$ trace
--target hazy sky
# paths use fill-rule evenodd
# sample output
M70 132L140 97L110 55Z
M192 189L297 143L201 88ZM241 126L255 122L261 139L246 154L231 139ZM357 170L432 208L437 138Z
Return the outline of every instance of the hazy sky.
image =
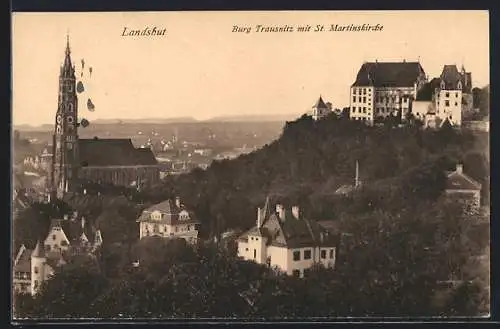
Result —
M79 98L80 116L92 120L98 118L194 117L200 119L221 115L254 114L295 114L308 111L320 94L337 108L349 105L349 90L363 61L416 61L418 57L429 78L439 75L444 64L464 65L471 72L474 86L481 87L489 83L489 24L487 11L325 12L303 12L193 12L133 13L13 13L13 124L34 124L53 123L57 104L59 66L63 62L67 31L69 31L72 57L79 74L81 66L80 60L85 58L86 90ZM324 24L327 30L331 24L364 24L383 24L382 32L352 32L232 33L233 25L253 27L257 25L280 26L286 24L291 26ZM123 28L140 29L155 27L168 30L165 37L122 37ZM90 95L96 107L95 112L88 112L85 103ZM88 66L93 68L92 77L88 77Z

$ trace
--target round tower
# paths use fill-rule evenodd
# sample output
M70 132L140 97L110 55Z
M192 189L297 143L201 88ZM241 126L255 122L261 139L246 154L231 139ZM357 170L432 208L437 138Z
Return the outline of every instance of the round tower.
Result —
M42 282L44 281L45 277L45 268L46 258L44 248L41 242L38 241L36 246L31 255L31 289L32 295L35 295L38 291Z

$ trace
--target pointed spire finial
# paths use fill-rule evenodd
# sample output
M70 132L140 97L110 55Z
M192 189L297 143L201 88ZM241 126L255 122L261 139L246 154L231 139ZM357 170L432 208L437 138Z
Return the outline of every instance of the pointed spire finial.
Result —
M66 55L69 55L70 51L70 47L69 34L69 30L67 30L67 36L66 34L67 38L66 51Z

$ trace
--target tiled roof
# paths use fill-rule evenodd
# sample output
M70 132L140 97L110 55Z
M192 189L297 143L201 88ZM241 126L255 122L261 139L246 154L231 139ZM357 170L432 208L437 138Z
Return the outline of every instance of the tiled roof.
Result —
M175 202L169 199L158 204L152 206L144 210L141 215L137 221L140 222L146 221L147 222L151 222L167 224L171 225L179 223L198 223L195 217L194 213L188 210L182 205L178 208ZM184 210L187 211L189 215L189 220L180 220L179 217L180 212ZM163 215L162 219L156 220L151 219L151 214L154 212L159 212Z
M22 246L20 251L21 253L22 254L18 255L17 261L14 265L14 271L17 272L31 272L31 258L32 250L27 249Z
M465 174L454 171L447 173L446 190L474 190L476 191L481 189L481 184Z
M328 107L323 100L321 96L320 96L318 100L314 106L313 107L313 108L322 109L328 109Z
M277 213L272 213L265 218L261 228L254 227L242 234L238 239L240 241L247 241L249 235L257 235L267 237L267 244L289 248L297 248L317 246L329 246L336 245L337 241L336 235L323 227L316 222L307 219L303 217L295 218L291 211L285 211L284 219L280 219Z
M444 88L441 89L450 90L458 90L458 82L461 82L462 87L462 91L466 93L472 93L472 83L471 72L465 72L464 68L461 73L456 65L444 65L440 78L443 83L444 81Z
M125 166L148 165L157 165L157 162L151 149L147 149L135 148L132 143L131 139L101 139L95 138L93 139L79 139L78 143L80 160L82 166Z
M412 87L418 79L418 77L425 74L425 73L420 63L416 62L369 62L363 64L358 72L356 80L352 86L364 86L387 87Z
M443 89L450 90L454 90L458 89L458 82L462 80L462 77L456 66L457 65L445 65L443 68L440 78L443 83L444 81L444 88L440 88Z
M440 86L440 79L438 78L433 78L432 80L424 84L421 89L417 92L416 100L419 101L431 101L435 90L437 88Z

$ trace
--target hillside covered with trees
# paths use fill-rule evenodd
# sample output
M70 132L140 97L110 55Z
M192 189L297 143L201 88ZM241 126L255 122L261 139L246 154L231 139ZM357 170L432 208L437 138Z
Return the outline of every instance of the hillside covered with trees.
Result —
M233 160L216 161L205 171L199 170L177 177L169 177L159 186L121 198L122 202L111 202L104 197L83 196L44 213L57 212L64 207L98 210L87 215L102 228L104 246L95 259L78 259L60 268L52 279L46 282L39 297L16 296L16 309L19 317L63 317L131 318L144 317L238 317L267 318L345 316L468 316L483 315L489 313L489 224L482 214L472 214L460 203L443 198L445 171L454 169L457 162L463 163L465 172L483 184L483 204L489 204L488 136L446 126L440 130L422 130L418 125L396 128L387 126L370 127L332 115L317 122L306 116L286 125L280 138L261 149ZM335 270L317 267L305 280L284 276L264 266L238 260L234 252L215 245L200 245L194 251L182 241L147 238L137 242L137 214L148 205L177 195L197 214L205 238L231 228L245 229L254 225L256 210L268 196L275 202L300 205L304 215L316 220L333 219L339 222L340 242ZM340 196L333 193L342 184L353 184L356 160L360 165L362 187L350 196ZM19 243L25 241L29 223L37 220L35 215L19 214L26 227L14 232ZM140 258L139 267L130 265Z

